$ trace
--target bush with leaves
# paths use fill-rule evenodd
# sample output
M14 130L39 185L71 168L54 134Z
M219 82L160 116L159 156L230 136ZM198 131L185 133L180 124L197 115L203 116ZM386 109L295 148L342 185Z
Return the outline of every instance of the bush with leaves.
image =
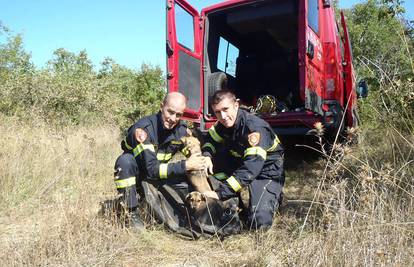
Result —
M360 101L361 119L366 127L371 127L375 130L381 129L386 121L393 122L393 126L406 133L411 133L414 125L406 123L412 121L414 114L414 40L414 31L412 25L404 17L404 11L399 0L369 0L364 3L358 4L346 11L349 31L351 37L355 68L359 77L367 80L370 87L370 94L367 100Z
M30 55L24 51L21 36L11 34L8 29L0 25L0 33L6 36L6 43L0 45L0 112L9 116L17 116L23 119L32 119L34 115L50 123L62 125L75 124L86 124L94 122L114 123L124 129L138 118L157 110L161 99L165 91L162 72L159 67L143 64L140 70L132 70L119 65L113 60L108 58L104 60L99 71L95 71L86 51L81 51L77 54L61 48L54 51L52 59L48 61L44 69L36 69L30 61Z

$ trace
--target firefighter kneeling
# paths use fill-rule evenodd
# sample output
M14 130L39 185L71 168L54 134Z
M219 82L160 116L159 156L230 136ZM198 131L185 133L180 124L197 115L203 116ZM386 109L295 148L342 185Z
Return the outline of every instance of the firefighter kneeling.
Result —
M273 216L280 204L284 182L283 149L277 136L267 122L252 114L239 108L239 104L234 94L227 90L218 90L212 97L211 101L213 110L217 118L218 122L210 128L208 137L202 148L203 155L209 157L208 165L209 171L215 173L216 183L215 191L210 191L204 194L209 197L225 200L234 197L240 197L241 193L248 192L248 203L245 203L245 225L250 229L268 229L272 224Z
M118 192L122 194L122 200L126 205L130 214L128 224L129 226L139 230L144 228L144 224L139 215L137 208L140 197L147 197L147 203L151 206L155 206L155 212L160 221L165 221L171 214L165 215L165 210L159 210L163 203L157 203L158 199L164 196L158 192L164 188L171 188L176 199L184 199L185 195L189 192L188 185L185 180L186 172L194 170L203 170L206 164L206 157L200 156L193 156L187 159L172 163L169 162L173 155L180 150L185 154L184 145L180 142L180 138L187 135L187 127L180 123L180 119L186 107L186 100L185 96L177 92L173 92L168 94L162 102L160 112L150 116L142 118L129 128L125 140L123 140L121 145L124 153L117 158L115 165L115 182ZM176 226L172 225L171 228L178 228L182 226L178 222ZM176 214L175 210L171 213Z

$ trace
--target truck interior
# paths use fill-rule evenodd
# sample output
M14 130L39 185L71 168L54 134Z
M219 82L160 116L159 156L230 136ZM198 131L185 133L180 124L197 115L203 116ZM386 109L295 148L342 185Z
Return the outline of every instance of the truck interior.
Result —
M283 111L290 111L304 106L300 97L299 71L298 60L298 0L280 0L278 1L269 1L257 2L219 10L206 14L207 18L204 52L207 69L207 74L218 72L225 72L227 77L227 86L236 93L242 104L248 106L254 106L259 97L265 95L272 95L279 102L278 107L283 107Z

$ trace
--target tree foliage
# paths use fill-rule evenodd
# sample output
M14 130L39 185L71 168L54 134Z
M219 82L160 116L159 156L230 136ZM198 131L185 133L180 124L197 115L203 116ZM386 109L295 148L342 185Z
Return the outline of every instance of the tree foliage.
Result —
M358 73L362 76L368 78L371 84L378 86L382 81L387 82L399 79L405 79L412 77L413 71L412 66L413 46L412 39L407 34L410 30L409 24L398 16L402 11L401 7L392 1L387 1L369 0L365 3L356 5L350 10L348 10L347 15L349 30L351 36L354 59Z
M383 127L384 122L393 122L393 126L401 129L407 129L412 132L413 125L407 122L412 121L414 112L414 37L412 24L404 18L405 11L402 7L402 0L368 0L364 3L358 4L346 11L347 22L351 39L355 67L359 78L363 78L367 80L370 86L370 95L366 101L360 101L362 120L376 127Z
M138 118L153 112L158 109L160 101L164 92L164 83L161 68L143 64L139 70L133 70L120 65L110 58L104 60L96 71L85 50L75 53L60 48L54 51L52 57L43 69L38 69L31 63L29 54L24 51L21 36L12 34L3 26L0 33L6 36L5 43L0 45L0 112L10 116L18 116L24 119L29 119L35 116L52 123L65 124L78 124L104 121L114 123L122 127L126 127Z
M110 58L105 58L98 68L94 68L86 51L74 53L61 48L56 50L44 68L36 68L31 62L30 54L23 50L22 36L14 35L0 22L0 113L23 118L31 118L36 115L49 122L64 124L77 124L104 121L116 123L122 127L126 127L138 118L157 110L165 88L161 68L143 64L139 70L133 70L120 65ZM412 119L414 98L414 65L413 61L414 45L414 32L412 23L403 18L404 12L401 0L369 0L345 11L353 50L354 64L359 78L364 78L369 82L371 94L369 98L361 103L362 119L366 121L377 121L378 114L384 114L383 120L397 120L402 113L407 119Z

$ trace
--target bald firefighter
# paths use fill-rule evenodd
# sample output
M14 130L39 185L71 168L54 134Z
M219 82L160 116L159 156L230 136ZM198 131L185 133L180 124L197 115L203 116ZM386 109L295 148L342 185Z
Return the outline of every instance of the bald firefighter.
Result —
M178 92L172 92L165 97L161 105L160 111L156 114L145 117L139 120L128 129L126 138L122 141L121 146L124 151L117 159L115 165L115 182L118 192L122 194L122 198L130 213L129 219L127 225L139 230L145 228L137 210L139 195L141 182L145 180L153 182L166 183L184 194L188 192L188 185L185 181L185 176L187 171L200 170L204 169L206 162L206 158L200 155L191 157L187 159L172 163L168 162L177 151L184 150L180 138L187 135L187 127L179 121L186 107L186 100L185 96Z

